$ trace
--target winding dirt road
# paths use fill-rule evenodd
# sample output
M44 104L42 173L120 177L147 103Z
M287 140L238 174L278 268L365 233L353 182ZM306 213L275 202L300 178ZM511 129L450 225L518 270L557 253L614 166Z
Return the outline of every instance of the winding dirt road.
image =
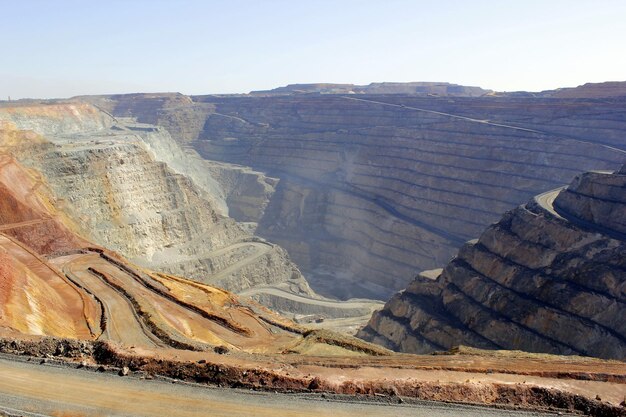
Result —
M63 267L63 271L85 288L97 296L104 306L107 323L102 338L119 342L129 345L136 345L150 347L164 346L149 330L145 328L130 302L116 290L91 273L85 268L81 266L86 262L90 264L100 261L100 257L96 255L77 255L69 259L79 259L80 263L69 262Z
M356 309L373 310L382 308L385 302L365 299L358 299L343 301L338 301L330 299L317 299L295 294L276 287L255 287L253 288L247 289L238 293L239 295L251 297L260 294L267 294L286 299L303 304L342 310L351 310Z
M540 207L556 217L563 219L563 218L560 214L556 212L553 205L554 201L558 195L565 187L560 188L556 189L545 192L534 197L534 200Z
M284 332L274 333L270 325L256 317L248 308L240 307L226 294L219 290L174 278L158 280L146 275L142 279L130 266L126 269L107 256L96 253L80 253L56 258L50 261L61 269L72 281L92 295L101 303L105 322L100 339L115 341L124 345L151 348L177 347L194 345L202 349L222 345L239 350L272 351L291 344L293 335Z
M222 278L231 274L254 262L259 258L267 253L273 248L269 243L249 242L243 243L245 244L232 245L223 249L223 251L231 250L240 247L248 246L249 247L253 247L257 250L253 255L245 257L245 258L235 262L211 275L210 278L211 281L217 281ZM215 254L222 252L220 251L216 251ZM214 253L210 254L214 256Z
M40 218L42 219L37 219L14 223L0 225L0 231L3 231L21 227L30 226L40 224L45 222L51 220L51 218Z

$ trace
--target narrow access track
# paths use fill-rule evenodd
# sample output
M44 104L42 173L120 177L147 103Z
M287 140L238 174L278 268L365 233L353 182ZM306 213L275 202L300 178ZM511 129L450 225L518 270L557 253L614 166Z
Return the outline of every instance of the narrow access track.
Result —
M0 225L0 231L10 230L16 228L30 226L40 224L48 221L52 219L53 218L48 217L44 217L44 218L35 219L31 220L14 223L4 224Z
M359 98L342 96L343 99L365 102L394 107L411 110L444 116L456 119L493 126L500 127L522 131L532 133L544 134L546 133L537 130L531 129L499 123L490 122L489 120L482 120L454 114L432 110L391 103L383 102L375 100L363 99Z
M246 242L246 245L255 247L257 249L256 253L251 256L248 256L236 262L221 270L216 273L209 276L210 281L215 282L232 273L241 269L246 266L255 262L259 258L272 250L273 246L269 243L251 242ZM231 247L225 247L224 251L228 250ZM213 253L209 254L213 256ZM218 250L217 252L222 250Z
M329 299L318 299L295 294L279 288L271 287L255 287L240 292L237 294L250 297L259 294L268 294L287 299L300 303L313 305L323 307L327 307L341 309L349 309L362 308L371 309L382 308L385 302L370 300L357 300L337 301Z
M242 312L233 318L238 311L230 312L225 316L220 312L212 311L182 300L171 294L167 288L157 280L153 282L144 280L130 268L126 269L100 253L69 255L63 262L63 271L73 280L90 292L96 295L104 306L106 325L101 337L124 344L150 348L171 346L186 349L201 348L225 344L238 349L255 349L261 340L272 346L285 341L282 336L273 334L266 324L249 313Z
M94 294L98 296L104 306L107 325L101 337L105 339L123 343L127 345L134 345L148 347L161 347L165 345L145 327L128 299L121 294L81 265L89 265L95 261L100 261L99 255L81 255L77 261L69 262L63 266L63 272L67 274L74 280Z
M618 240L626 241L626 235L617 231L608 229L596 224L577 217L554 205L554 202L559 193L568 187L562 187L557 189L546 192L534 197L534 201L544 210L556 217L564 220L585 230L589 230L603 234Z
M477 119L459 115L421 108L379 101L345 96L341 96L343 99L371 103L380 105L389 106L416 111L432 114L439 115L470 122L509 129L524 132L538 134L555 138L577 142L589 145L601 146L607 149L621 154L626 156L626 150L620 149L603 143L586 141L578 138L565 136L549 132L516 126L506 123L500 123L492 122L486 119Z
M560 187L560 188L548 191L538 195L534 197L534 201L544 210L556 217L565 220L555 209L553 203L556 198L560 192L567 187Z

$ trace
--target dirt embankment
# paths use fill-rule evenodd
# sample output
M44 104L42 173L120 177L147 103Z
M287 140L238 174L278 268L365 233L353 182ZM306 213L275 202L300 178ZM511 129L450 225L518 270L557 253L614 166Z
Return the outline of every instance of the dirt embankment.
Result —
M131 372L137 372L145 375L162 376L186 381L215 384L221 386L292 392L330 392L339 394L408 397L423 400L481 404L539 409L564 410L595 416L626 416L625 407L614 405L595 399L552 388L521 384L487 383L458 382L420 381L409 383L376 379L365 381L345 380L339 383L326 376L310 374L304 376L295 371L292 377L278 370L273 366L264 366L260 363L255 366L240 366L231 361L220 361L218 356L205 355L206 359L191 361L162 352L157 353L140 351L133 353L108 342L93 342L64 339L32 337L28 339L0 338L0 352L14 354L53 358L64 361L86 361L102 366L104 370L128 367Z

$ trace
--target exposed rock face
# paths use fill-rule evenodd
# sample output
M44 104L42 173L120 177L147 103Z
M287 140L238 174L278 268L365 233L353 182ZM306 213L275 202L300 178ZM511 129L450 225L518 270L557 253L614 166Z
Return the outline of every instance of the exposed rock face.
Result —
M337 307L333 302L325 301L311 290L306 280L281 247L253 235L279 180L247 167L204 160L192 149L183 149L164 128L105 113L114 107L115 102L102 98L92 98L100 109L80 102L24 103L16 107L0 105L0 149L13 155L26 165L39 172L40 182L49 182L55 204L67 219L77 220L74 230L90 240L122 254L136 264L162 272L181 275L239 293L254 289L251 295L265 305L293 317L314 311L318 318L350 318L350 328L334 322L329 325L352 333L366 322L378 302L370 303L364 308ZM9 232L43 253L59 253L74 236L54 229L58 223L37 221L35 225L25 224ZM156 105L188 102L183 95L168 95ZM140 95L134 104L138 110L150 105L150 99ZM230 204L241 223L227 216ZM24 128L37 129L42 135ZM28 210L22 210L29 222Z
M139 122L162 126L166 128L180 143L186 143L197 139L203 130L204 123L208 114L214 112L214 107L209 104L193 102L190 97L177 93L158 93L156 94L137 94L102 96L92 96L76 97L81 101L87 101L118 117L134 117Z
M86 104L58 104L2 109L0 119L17 129L35 129L53 142L40 138L35 143L15 140L10 151L25 164L41 171L57 198L57 205L79 223L82 235L106 247L121 253L137 264L161 271L183 275L234 291L261 285L276 285L299 294L312 294L305 280L282 248L254 237L246 227L219 213L214 207L227 209L224 195L211 192L221 189L205 168L201 159L194 160L181 150L164 129L150 125L121 122ZM171 166L190 176L182 175L172 170Z
M179 277L137 268L115 253L77 236L68 226L75 226L66 213L57 210L58 202L46 185L44 178L33 169L27 169L5 151L10 150L19 154L27 148L33 149L35 144L42 148L54 147L31 131L14 130L3 123L0 133L0 330L5 348L10 346L19 353L20 339L47 336L80 339L81 343L64 341L47 353L69 357L86 352L89 340L111 341L131 349L176 349L214 351L222 354L234 351L261 354L281 353L288 349L290 353L354 354L354 349L363 354L390 354L386 350L354 338L305 329L273 313L247 298L242 299L226 291ZM66 163L65 169L74 169L91 181L91 173L81 171L82 165L63 154L54 156ZM105 152L97 147L83 153L88 156ZM94 208L104 205L116 207L111 203L96 203L85 195ZM84 162L97 167L101 161L96 158ZM43 339L41 345L51 347L49 339ZM180 186L181 191L190 191L191 187ZM73 346L84 348L69 353ZM255 280L263 274L257 272L253 274ZM80 143L81 148L87 148L89 143ZM158 183L158 179L150 178L151 182Z
M43 256L48 256L59 251L76 250L88 244L76 236L63 223L67 221L63 215L52 208L50 192L38 177L29 172L12 157L0 152L0 329L7 328L35 335L54 334L63 336L92 337L82 312L87 310L88 301L67 284L66 278L44 264ZM14 132L10 135L0 128L0 147L10 140L28 140L28 136ZM30 135L31 140L38 139Z
M405 352L429 352L462 344L491 349L495 348L566 354L577 354L620 359L626 358L626 326L622 320L626 315L626 241L621 230L626 209L626 174L592 172L578 176L565 191L557 190L535 197L532 201L509 212L497 223L487 228L478 240L467 243L434 281L419 275L404 291L395 295L358 335L363 338Z
M256 228L256 223L262 219L268 204L276 189L279 179L268 176L261 172L252 170L246 167L216 162L204 161L206 169L210 174L219 184L224 195L224 200L229 210L230 215L240 221L254 223L253 227Z
M574 221L589 223L609 234L616 233L618 238L626 236L626 169L622 168L619 175L607 175L602 173L588 172L576 177L566 190L559 194L554 205L561 211L574 218Z
M608 97L601 99L587 99L583 96L567 99L552 97L549 93L546 98L536 97L483 97L479 98L457 97L452 100L443 98L428 98L392 95L381 97L382 101L402 106L467 117L478 121L529 129L528 134L539 134L549 141L570 140L567 147L574 149L584 144L608 145L623 150L625 149L623 133L626 123L621 116L626 106L626 97ZM537 163L541 164L550 159L554 166L559 166L559 162L547 153L539 157ZM569 182L571 177L564 182Z
M330 97L286 98L208 98L218 113L235 117L209 116L201 139L194 146L205 158L249 166L281 179L256 230L258 234L285 246L318 291L343 298L360 297L387 298L394 289L400 289L415 270L442 267L463 242L477 235L483 227L496 220L499 215L540 191L564 184L582 168L616 168L622 159L620 153L592 142L583 143L534 132L493 125L395 106L334 96ZM396 97L396 101L420 108L412 99Z
M162 104L173 100L131 96L115 96L115 116L131 114L141 120L175 120L175 114L200 108L205 121L195 140L189 136L175 138L194 147L206 160L224 162L216 178L226 192L230 212L237 220L258 222L256 233L285 247L318 292L342 298L361 297L384 299L407 285L407 279L420 270L442 267L463 243L479 234L484 227L498 219L500 214L544 190L562 186L582 170L618 168L623 160L625 122L616 110L626 110L626 100L600 101L502 97L480 97L430 98L414 94L367 95L301 94L287 93L268 97L232 96L193 97L192 103L177 102L179 107ZM261 177L241 177L243 165L280 181L270 183ZM170 132L179 132L181 128L169 125ZM152 101L160 103L157 110L152 110ZM315 86L319 89L342 86Z
M97 131L110 127L114 122L114 118L107 114L86 103L75 102L73 103L38 105L29 105L13 107L9 105L1 106L0 121L13 123L22 130L31 130L43 135L68 134L89 131Z

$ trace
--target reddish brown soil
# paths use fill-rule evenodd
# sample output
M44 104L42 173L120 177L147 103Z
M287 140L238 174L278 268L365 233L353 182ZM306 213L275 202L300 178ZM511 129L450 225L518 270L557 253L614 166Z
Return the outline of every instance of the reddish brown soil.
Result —
M426 400L558 409L598 416L624 416L624 408L619 406L620 396L626 394L625 384L568 379L565 368L560 378L535 378L516 375L514 366L507 365L508 360L504 357L491 359L501 362L500 367L509 370L510 374L466 372L461 365L457 371L391 370L387 368L372 368L368 366L368 358L353 358L351 369L325 367L315 358L310 358L310 364L301 366L278 365L279 357L289 359L290 355L276 357L276 361L267 361L268 357L236 354L222 355L206 352L194 352L169 349L152 350L127 348L108 343L91 343L60 339L25 337L18 341L13 333L12 338L0 339L0 351L5 352L39 356L50 355L77 360L88 358L95 363L118 368L126 366L145 375L160 375L188 381L213 383L218 385L268 390L295 391L323 391L337 393L411 397ZM459 360L468 361L460 354L437 358L443 362ZM426 356L412 356L413 363L419 364ZM484 358L474 356L468 360L481 362ZM387 362L393 363L396 358L390 357ZM405 364L409 358L402 358Z
M68 229L61 221L62 216L58 216L48 198L49 192L45 188L37 173L30 172L21 166L11 156L0 154L0 233L14 237L29 248L42 255L71 250L86 246L87 242Z
M16 277L17 271L15 270L14 261L12 257L7 253L3 251L0 251L0 305L5 305L8 303L10 291L15 287Z
M79 238L64 226L60 224L53 218L40 224L12 229L3 233L15 238L42 255L48 255L56 253L60 253L77 249L87 246L87 242Z

